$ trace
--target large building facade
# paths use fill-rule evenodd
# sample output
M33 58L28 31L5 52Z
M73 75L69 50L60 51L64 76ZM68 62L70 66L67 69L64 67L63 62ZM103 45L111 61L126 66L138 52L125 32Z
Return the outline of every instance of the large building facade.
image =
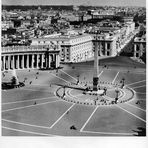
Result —
M135 23L133 22L128 22L123 25L124 26L116 27L106 27L102 26L97 28L99 29L91 30L88 33L92 36L92 40L94 47L97 46L98 48L98 55L101 56L114 56L118 55L127 43L133 38L134 38L135 34Z
M32 38L31 41L32 41L30 46L24 46L6 47L2 47L2 70L18 69L31 68L50 68L54 67L55 68L59 67L60 62L78 62L85 61L90 58L94 57L94 47L98 49L98 56L114 56L118 55L131 39L133 39L135 35L135 22L127 22L123 24L114 24L111 26L101 26L98 28L93 29L86 33L77 33L73 31L64 33L55 34L48 36L40 38ZM146 46L146 41L144 38L142 39L135 38L135 42L134 55L136 57L140 57L145 50Z
M92 48L93 50L92 37L89 35L82 34L84 35L72 36L69 37L68 35L62 42L61 47L61 61L68 62L79 62L87 60L89 58L93 57L93 52Z
M134 57L136 58L140 58L143 54L144 53L146 52L146 35L144 35L140 37L136 37L134 40Z
M55 48L59 48L60 50L60 57L62 62L79 62L87 59L93 57L93 48L92 39L91 35L87 34L82 34L76 33L78 34L65 34L63 35L59 34L44 38L36 38L32 39L32 45L39 45L46 46L51 45L52 47L52 44L56 44L58 46Z

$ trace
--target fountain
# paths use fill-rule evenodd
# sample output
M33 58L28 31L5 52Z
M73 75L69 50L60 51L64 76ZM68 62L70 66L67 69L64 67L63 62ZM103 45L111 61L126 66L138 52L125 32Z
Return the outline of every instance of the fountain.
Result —
M13 70L12 73L12 79L11 80L12 84L18 86L19 85L19 81L17 75L16 74L16 70Z

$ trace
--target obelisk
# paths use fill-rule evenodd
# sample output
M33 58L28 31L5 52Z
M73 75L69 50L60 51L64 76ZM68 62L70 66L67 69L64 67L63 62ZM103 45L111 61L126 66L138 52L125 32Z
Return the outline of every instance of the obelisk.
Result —
M99 65L98 56L98 45L97 47L98 42L96 42L94 48L94 69L93 82L93 91L98 91L98 83L99 79L98 77L99 71L99 67L98 63Z

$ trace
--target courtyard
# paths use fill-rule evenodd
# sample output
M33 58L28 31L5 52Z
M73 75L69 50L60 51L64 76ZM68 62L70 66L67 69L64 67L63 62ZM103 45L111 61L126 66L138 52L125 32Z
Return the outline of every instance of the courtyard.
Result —
M25 87L23 87L12 89L2 90L2 135L5 136L145 136L146 134L146 68L144 64L138 63L126 57L114 57L100 60L99 73L98 78L99 76L100 87L107 87L107 93L103 96L99 96L84 94L82 90L76 89L74 87L84 88L87 86L92 85L93 69L93 61L89 61L80 63L73 64L73 63L60 65L63 68L56 70L38 70L34 69L18 70L16 71L19 81L25 83ZM109 101L114 99L116 95L115 89L119 89L119 101L115 104L104 102L100 102L101 98ZM2 78L2 82L10 81L12 75L9 70ZM131 89L129 90L120 88L120 83L123 78L125 79L125 87ZM64 98L61 97L63 93L63 86L65 86L65 94ZM98 97L99 101L95 105L93 101ZM72 125L76 129L71 129ZM76 84L78 80L80 83Z

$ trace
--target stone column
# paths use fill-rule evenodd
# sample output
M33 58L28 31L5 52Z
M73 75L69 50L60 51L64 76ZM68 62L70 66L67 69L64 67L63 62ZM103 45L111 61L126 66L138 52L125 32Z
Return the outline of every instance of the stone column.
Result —
M15 57L18 57L14 55L14 69L17 69L17 58Z
M9 54L8 59L8 69L9 71L11 67L10 66L11 58L10 60L11 56Z
M139 53L140 51L139 59L141 55L142 57L143 49L143 45L144 44L140 43L140 48Z
M29 55L26 55L26 67L28 70L29 66Z
M13 55L13 69L15 69L15 55Z
M24 69L24 55L22 55L22 59L21 64L22 69Z
M6 68L5 69L6 66L6 62L5 64L6 60L6 56L3 56L3 67L4 65L3 69L5 72Z
M55 66L57 69L58 65L57 61L58 61L57 55L54 56L56 56L55 60L55 64L56 64Z
M39 54L37 54L37 68L39 68Z
M41 68L43 68L43 64L44 60L43 62L44 54L41 54Z
M134 57L136 58L137 45L138 44L134 44Z
M60 60L59 62L60 58L59 60L59 55L57 53L56 58L56 68L60 67L59 66Z
M107 56L107 42L105 42L105 56Z
M48 61L48 68L50 68L51 62L51 58L49 53L49 57L47 63Z
M34 68L34 53L32 56L32 66L30 67Z
M20 58L18 54L17 57L17 69L21 68L19 66L20 59L19 61L19 57Z

